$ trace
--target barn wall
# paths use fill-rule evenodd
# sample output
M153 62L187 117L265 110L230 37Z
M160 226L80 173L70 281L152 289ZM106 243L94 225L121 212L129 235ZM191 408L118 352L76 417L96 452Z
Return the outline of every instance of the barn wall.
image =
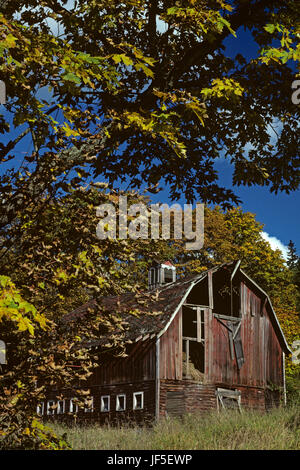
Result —
M283 386L283 370L284 366L283 361L282 349L270 319L270 316L266 309L264 309L264 335L265 357L265 378L266 384L272 388L272 386Z
M160 384L160 407L159 414L160 418L168 416L181 416L185 413L202 413L217 409L217 399L216 395L217 385L211 384L201 384L193 381L185 380L180 381L162 380ZM257 387L241 386L232 387L232 389L241 391L241 405L242 409L254 409L263 412L267 409L280 404L280 394L275 391L266 390Z
M165 333L161 336L160 341L160 357L159 361L160 365L160 379L175 379L182 380L182 311L180 310L175 317L173 321Z
M237 368L236 358L232 359L230 352L228 332L226 328L218 319L214 317L211 310L207 316L207 330L209 334L206 345L206 355L207 359L206 376L208 382L222 385L237 386L235 385L264 388L270 383L279 386L283 386L283 377L282 350L270 318L268 311L264 307L262 316L260 313L261 307L261 299L243 283L241 285L241 313L242 317L241 330L241 337L243 348L245 361L240 370ZM227 320L222 320L224 324Z
M264 327L264 319L258 315L254 317L243 315L241 327L241 338L243 347L245 362L239 370L237 366L236 358L232 359L230 351L228 329L222 324L227 322L223 318L221 323L210 311L208 317L208 327L210 334L207 343L207 381L215 383L231 385L236 384L254 386L264 386L264 360L265 352L263 346L262 334Z
M197 411L202 412L216 409L217 404L215 392L216 389L214 385L202 384L193 381L185 380L161 380L160 385L160 409L159 413L160 417L171 416L179 416L186 412L192 413Z
M93 412L87 413L80 409L77 414L76 421L83 423L87 423L97 422L102 424L107 423L126 421L128 423L131 421L139 423L144 423L152 421L155 417L155 381L142 381L136 382L102 386L94 386L89 388L92 397L94 401L94 407ZM56 421L74 422L74 415L68 413L69 409L70 398L74 397L74 393L70 390L60 390L58 395L64 395L66 411L63 415L44 416L45 420ZM141 410L133 410L133 392L144 392L144 408ZM118 394L126 394L126 411L116 411L116 398ZM101 395L110 395L110 412L101 412ZM56 399L57 394L54 391L48 395L47 399Z
M128 357L122 358L111 358L96 369L92 376L89 380L88 385L101 385L119 383L125 383L133 381L145 380L146 381L155 379L155 360L156 355L155 348L155 341L151 340L145 340L132 344Z

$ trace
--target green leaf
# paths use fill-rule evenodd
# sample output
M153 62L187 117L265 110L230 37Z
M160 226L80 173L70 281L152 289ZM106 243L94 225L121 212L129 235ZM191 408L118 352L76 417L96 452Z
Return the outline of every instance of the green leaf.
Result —
M267 32L271 34L274 33L274 32L276 28L277 27L273 24L267 24L264 28Z
M62 75L63 80L66 81L70 81L74 83L79 84L81 83L81 79L78 76L71 72L65 73L67 74Z

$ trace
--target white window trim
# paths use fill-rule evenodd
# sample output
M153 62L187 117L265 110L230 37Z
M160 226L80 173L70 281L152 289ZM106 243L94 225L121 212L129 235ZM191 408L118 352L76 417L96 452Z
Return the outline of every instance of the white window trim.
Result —
M73 400L76 400L76 398L71 398L70 401L69 408L69 412L72 413L77 413L78 411L78 404L73 402L75 401Z
M42 402L38 404L37 407L37 415L39 416L43 416L44 414L44 402ZM39 413L39 409L41 408L41 410Z
M125 411L126 409L126 395L124 394L120 394L116 396L116 411ZM120 405L119 401L120 397L124 397L124 409L120 409Z
M6 355L6 343L4 341L0 340L0 364L5 365L7 364Z
M61 400L58 400L57 403L57 414L64 414L65 412L65 399Z
M88 409L85 405L84 410L84 412L88 413L92 413L94 410L94 399L95 398L91 397L85 401L86 404L87 400L89 400L90 401L91 399L91 407L88 407Z
M49 408L56 404L55 400L48 400L47 403L47 415L54 415L55 413L55 409L53 409ZM50 404L51 402L51 406Z
M134 392L133 395L133 410L142 410L144 407L144 392ZM137 407L137 396L140 395L141 397L141 407Z
M101 412L109 412L110 410L110 396L108 395L104 395L102 396L101 397ZM108 410L104 409L104 401L103 401L106 397L108 400Z

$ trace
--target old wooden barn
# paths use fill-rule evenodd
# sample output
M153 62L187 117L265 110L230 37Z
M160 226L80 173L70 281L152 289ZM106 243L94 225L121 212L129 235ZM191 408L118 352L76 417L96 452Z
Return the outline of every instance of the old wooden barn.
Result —
M157 419L167 415L180 415L186 412L200 411L230 407L266 410L285 401L285 376L284 369L285 357L290 351L268 296L240 267L240 263L225 264L196 275L176 281L175 267L170 262L154 265L149 271L149 288L153 296L148 292L138 297L131 293L115 297L104 297L100 304L92 301L67 315L64 322L76 321L77 316L88 316L91 308L102 308L109 311L121 310L128 327L126 334L128 356L123 358L108 357L97 369L86 386L90 391L91 396L84 409L78 409L73 390L52 390L45 402L39 405L37 413L45 415L72 415L101 422L123 419L141 421ZM127 313L137 308L142 312L138 317ZM63 391L63 398L57 398Z

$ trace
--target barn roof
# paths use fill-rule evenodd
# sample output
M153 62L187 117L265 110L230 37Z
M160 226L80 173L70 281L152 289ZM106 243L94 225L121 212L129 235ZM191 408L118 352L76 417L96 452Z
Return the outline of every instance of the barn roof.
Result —
M117 312L122 316L122 320L129 325L125 336L127 340L138 340L143 338L147 335L158 335L168 324L173 315L179 309L193 286L204 278L207 272L195 275L191 275L183 279L154 290L140 293L127 293L116 296L110 296L104 297L98 300L94 299L81 306L63 317L63 321L67 323L83 317L87 317L90 310L98 309L104 312Z
M227 269L233 274L238 270L241 276L249 282L257 289L261 292L262 296L266 298L270 307L271 316L276 328L279 339L286 353L291 353L270 300L267 294L243 271L239 267L239 263L225 263L201 273L187 276L185 278L153 290L144 292L134 293L126 293L116 296L107 296L97 300L93 299L85 304L77 308L63 317L63 322L66 323L81 318L88 317L89 312L96 309L100 312L116 313L120 314L125 325L126 332L124 340L137 341L151 337L160 337L166 330L185 301L188 295L194 286L206 278L209 272L215 272L222 268ZM100 340L98 344L103 343Z

